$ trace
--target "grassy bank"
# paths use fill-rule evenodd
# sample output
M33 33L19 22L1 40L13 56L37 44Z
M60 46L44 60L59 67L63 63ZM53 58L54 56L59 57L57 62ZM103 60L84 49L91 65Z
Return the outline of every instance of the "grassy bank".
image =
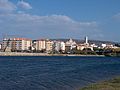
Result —
M79 90L120 90L120 77L118 78L117 78L110 80L102 82L97 84L93 84L89 86L85 87Z

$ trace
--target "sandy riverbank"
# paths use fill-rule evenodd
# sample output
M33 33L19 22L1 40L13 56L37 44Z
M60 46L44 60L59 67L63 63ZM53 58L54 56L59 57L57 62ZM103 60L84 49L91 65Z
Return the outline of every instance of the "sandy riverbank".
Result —
M88 55L74 54L54 54L40 53L30 53L16 52L0 52L0 56L105 56L103 55Z
M49 56L49 54L45 53L27 53L15 52L0 52L0 56Z
M120 90L120 77L119 77L106 81L101 82L99 83L90 85L79 90Z

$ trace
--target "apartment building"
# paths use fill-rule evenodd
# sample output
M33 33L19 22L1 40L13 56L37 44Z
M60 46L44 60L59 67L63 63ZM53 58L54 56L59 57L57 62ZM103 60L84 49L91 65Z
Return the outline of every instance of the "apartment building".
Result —
M30 46L31 48L32 40L31 39L23 38L7 38L9 39L5 38L4 37L2 44L2 50L6 50L4 49L8 48L13 51L20 50L21 51L25 50L29 50Z
M53 41L47 40L46 43L46 50L48 53L52 51L53 47Z
M36 42L35 46L36 50L45 50L46 48L46 40L44 39L39 39L41 40L36 40Z
M54 41L53 46L53 50L59 52L60 50L64 52L65 50L65 43L62 41Z

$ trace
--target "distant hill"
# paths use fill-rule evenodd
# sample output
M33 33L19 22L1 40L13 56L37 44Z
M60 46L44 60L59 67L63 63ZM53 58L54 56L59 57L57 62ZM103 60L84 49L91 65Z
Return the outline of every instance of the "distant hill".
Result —
M88 41L91 45L93 43L97 45L104 44L102 43L107 44L117 44L117 42L107 41L95 40L90 40ZM72 40L74 41L78 44L86 42L84 40L74 39ZM60 41L64 41L65 42L69 40L70 39L50 39L53 40Z
M88 41L91 45L93 43L97 45L101 45L102 43L107 44L119 44L120 46L120 43L111 41L107 41L97 40L88 40ZM85 41L84 40L74 39L72 40L74 41L78 44L84 43ZM70 39L50 39L50 40L63 41L65 42L69 40ZM1 44L3 42L1 41L0 41Z

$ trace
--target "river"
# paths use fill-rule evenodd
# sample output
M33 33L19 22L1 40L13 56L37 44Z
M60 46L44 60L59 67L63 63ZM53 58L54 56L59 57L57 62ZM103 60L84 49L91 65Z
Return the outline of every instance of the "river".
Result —
M97 57L71 56L49 56L31 57L33 56L27 57L20 57L18 56L14 57L9 57L1 56L0 59L0 90L77 90L81 87L88 85L92 83L98 82L104 80L109 79L116 76L120 76L120 58L116 57Z

